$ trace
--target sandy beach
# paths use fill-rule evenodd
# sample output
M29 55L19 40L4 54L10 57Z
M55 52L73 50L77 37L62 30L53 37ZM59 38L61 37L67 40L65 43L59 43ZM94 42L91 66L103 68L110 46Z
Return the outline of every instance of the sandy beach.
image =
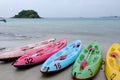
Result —
M113 43L119 43L120 45L120 0L0 0L0 55L3 48L4 49L13 50L17 48L17 49L22 46L28 45L31 44L50 39L56 38L56 41L59 41L65 38L67 39L67 45L68 45L74 41L80 39L82 42L82 50L87 46L91 49L88 50L84 50L85 53L89 55L85 56L82 53L78 62L80 62L80 60L84 59L84 60L81 64L81 68L76 68L76 66L73 68L74 63L58 72L51 73L46 75L41 73L40 70L41 67L44 62L37 65L22 69L17 68L12 65L17 59L8 61L1 61L3 59L0 59L0 76L0 80L74 80L72 74L72 68L76 70L80 69L84 72L82 69L84 69L84 66L97 62L98 58L98 56L93 56L91 55L98 54L99 54L98 46L95 45L94 48L91 48L91 44L89 47L88 44L96 40L99 43L101 50L103 58L103 62L99 71L91 80L107 80L104 69L105 65L106 55L109 49ZM117 55L118 51L120 51L120 50L117 46L117 49L111 48L111 51L114 51L111 56L115 58L116 59L110 58L106 57L113 63L109 63L117 70L120 71L120 55ZM24 59L22 56L23 61L19 62L26 61L25 64L34 63L36 63L35 62L32 57L36 56L40 56L45 53L40 51L44 49L40 49L40 50L36 52L39 53L40 52L40 54L35 55L37 54L31 56ZM70 48L64 49L69 51L65 53L65 55L61 56L55 60L55 62L60 61L62 56L62 60L66 59L67 61L66 57L73 49L79 46L79 42L77 45L75 45L69 49ZM111 69L111 68L107 71L108 75L110 70L111 74L110 75L111 80L119 79L118 74ZM55 63L54 65L56 69L61 69L63 66L59 63ZM92 69L88 68L88 70L91 74L89 75L94 75ZM48 67L44 66L44 71L45 69L50 71L51 67ZM73 74L77 76L79 73L81 76L81 71L77 74L73 70ZM55 50L48 50L50 51L54 51L57 49L52 46ZM69 60L75 60L70 57ZM10 56L6 54L2 56ZM22 49L23 51L27 49L23 48ZM55 46L60 44L58 42ZM22 55L22 52L24 55L24 52L20 51ZM49 47L45 49L47 51ZM14 51L15 54L18 51ZM46 54L44 58L47 58ZM117 63L117 60L119 64L115 64ZM30 53L32 53L32 49ZM76 50L73 51L77 51L77 48ZM62 44L61 43L60 48ZM56 55L59 56L59 54ZM11 54L13 53L12 51ZM97 67L98 69L98 64Z
M46 76L48 75L44 76L43 74L41 74L39 69L42 64L32 67L28 69L22 70L20 70L16 68L11 65L12 62L8 62L8 63L1 62L0 67L0 79L3 80L73 80L71 76L71 73L72 65L68 67L62 71L55 74L48 76L50 75ZM93 37L92 35L92 39L88 39L84 38L85 36L82 37L82 35L78 36L79 35L68 35L66 36L62 34L63 35L57 35L59 34L55 35L54 35L50 37L44 37L43 39L39 39L41 40L48 39L52 37L54 37L59 40L60 39L64 38L65 36L68 40L68 44L73 41L77 39L81 38L81 39L83 43L83 47L84 47L90 42L94 40L97 40L97 35ZM4 47L15 47L26 44L36 42L40 40L28 40L24 41L26 40L22 41L23 40L19 41L4 41L0 43L4 45ZM107 42L102 41L102 39L106 38L104 37L105 38L98 39L99 43L100 43L104 59L105 59L105 55L107 50L111 44L112 42L107 43ZM104 70L100 70L98 74L97 74L93 80L106 80L104 72ZM102 67L104 68L104 64Z
M103 60L105 60L106 55L107 51L111 45L112 43L116 42L120 42L120 38L118 37L120 33L120 29L118 25L118 27L107 27L104 29L103 30L104 26L102 27L95 27L91 29L91 27L83 28L85 27L76 27L75 26L76 30L71 30L75 27L66 28L62 27L52 27L46 28L48 27L40 28L41 33L40 31L38 34L41 36L37 38L38 37L27 39L20 39L22 40L14 39L3 39L3 37L0 41L0 47L12 48L28 44L44 40L51 38L56 38L58 40L65 38L67 39L68 43L68 44L77 39L81 39L83 44L83 49L88 44L94 40L97 40L99 43L100 44L103 56ZM44 75L40 73L40 67L42 64L37 65L28 69L20 70L16 68L11 65L12 62L2 62L1 60L0 65L0 80L73 80L71 75L72 65L61 71L53 74L48 75ZM100 69L99 73L95 76L93 80L106 80L105 74L104 72L104 65L102 65L102 67L103 69ZM0 31L3 32L4 26L2 26L1 28L0 26ZM5 28L9 31L10 28ZM37 30L37 28L33 29L36 30ZM63 31L62 31L63 29L65 30ZM36 33L35 34L32 35L35 35ZM14 29L13 30L14 32ZM32 29L31 30L32 32Z

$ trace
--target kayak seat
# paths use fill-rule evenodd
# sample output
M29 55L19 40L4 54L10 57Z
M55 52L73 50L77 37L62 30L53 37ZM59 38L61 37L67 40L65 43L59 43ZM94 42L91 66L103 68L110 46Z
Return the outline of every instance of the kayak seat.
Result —
M80 42L79 42L74 46L79 47L80 46Z
M111 55L111 57L115 57L114 58L118 57L118 53L116 52L112 52Z
M56 59L55 60L55 61L59 60L63 60L66 59L67 55L63 55L61 56Z
M80 42L77 42L79 43L69 46L74 48L76 47L79 47L80 46Z

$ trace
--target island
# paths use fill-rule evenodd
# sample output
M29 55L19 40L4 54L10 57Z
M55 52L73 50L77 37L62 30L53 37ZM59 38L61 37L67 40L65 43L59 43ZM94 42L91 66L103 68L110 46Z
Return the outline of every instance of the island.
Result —
M107 19L120 19L120 16L108 16L104 17L100 17L100 18Z
M11 18L43 18L41 17L40 17L36 11L32 10L23 10L21 11L16 15Z

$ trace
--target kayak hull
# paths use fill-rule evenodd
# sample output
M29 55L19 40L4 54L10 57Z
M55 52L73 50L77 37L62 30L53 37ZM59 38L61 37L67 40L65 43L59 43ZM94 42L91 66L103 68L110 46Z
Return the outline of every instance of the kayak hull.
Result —
M59 71L67 67L73 63L76 59L77 57L80 53L82 48L82 44L81 40L77 40L71 43L61 50L55 54L53 55L45 61L40 69L41 72L43 73L47 73ZM76 47L76 46L79 42L79 46Z
M107 53L105 64L105 73L108 80L119 80L120 78L119 79L120 75L120 65L117 59L117 58L116 58L113 56L112 55L113 53L117 53L118 54L118 59L120 59L119 57L120 55L120 44L118 43L113 43L109 49Z
M66 39L62 39L64 40L61 40L55 43L52 43L48 45L36 50L25 55L24 55L17 60L16 59L16 63L15 61L13 65L16 67L28 66L38 64L45 61L47 59L52 55L54 54L61 49L66 46L67 43Z
M92 43L88 44L88 45L81 53L76 60L72 68L72 76L77 80L89 80L95 76L98 72L101 66L102 62L102 56L100 47L97 41L93 41ZM90 49L93 49L93 51L90 51Z
M50 39L43 41L31 44L20 47L15 48L11 49L6 49L0 52L0 60L2 61L6 61L12 59L18 58L24 55L25 54L26 54L35 50L35 49L39 49L39 48L49 44L53 42L55 42L56 39L52 38L54 39Z

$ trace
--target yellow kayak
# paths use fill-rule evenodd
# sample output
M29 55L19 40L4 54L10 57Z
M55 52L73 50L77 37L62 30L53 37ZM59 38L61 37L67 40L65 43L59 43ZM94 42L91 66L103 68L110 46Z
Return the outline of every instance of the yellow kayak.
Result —
M108 51L107 54L105 64L105 72L108 80L120 80L120 44L116 43L112 44L112 45Z

